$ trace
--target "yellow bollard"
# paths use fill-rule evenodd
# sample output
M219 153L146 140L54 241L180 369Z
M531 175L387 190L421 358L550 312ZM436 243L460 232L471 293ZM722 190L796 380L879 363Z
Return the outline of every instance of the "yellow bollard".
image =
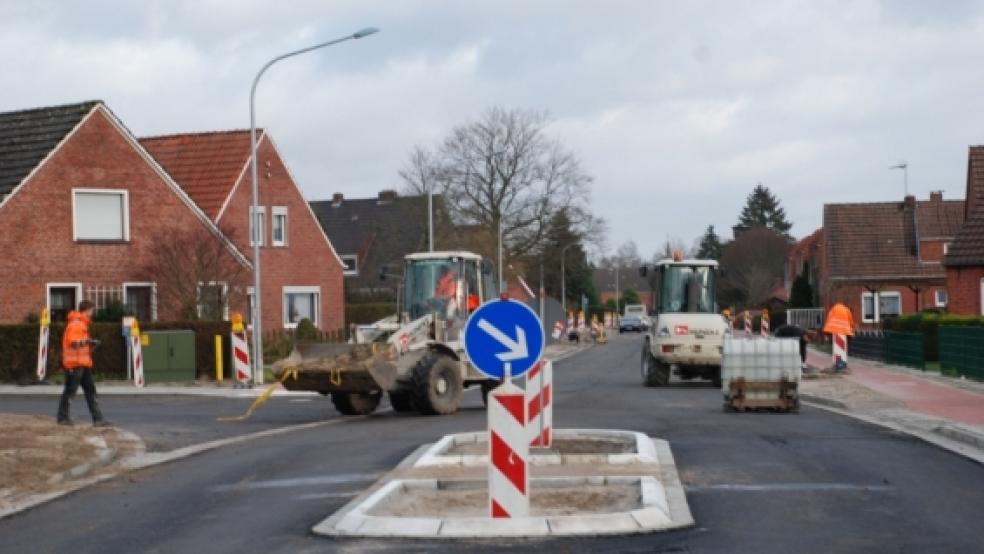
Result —
M216 382L223 382L223 360L222 335L215 335L214 339L215 347L215 362Z

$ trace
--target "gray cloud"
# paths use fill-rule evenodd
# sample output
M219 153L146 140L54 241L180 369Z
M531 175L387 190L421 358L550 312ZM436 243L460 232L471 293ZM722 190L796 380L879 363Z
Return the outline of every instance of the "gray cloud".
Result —
M886 167L903 158L910 162L910 189L921 196L945 188L947 197L962 197L967 145L984 142L984 73L984 9L976 2L631 2L431 2L297 1L277 3L209 0L177 2L0 3L1 110L102 97L138 135L248 126L248 87L256 70L268 57L373 24L385 30L379 35L285 62L267 74L258 93L259 122L270 129L307 195L321 199L336 191L362 197L399 184L396 173L414 143L434 144L455 124L468 120L492 104L548 110L556 120L551 130L580 154L595 179L594 206L610 222L613 245L633 238L646 256L670 235L690 242L710 223L725 232L735 221L745 195L760 180L779 194L800 236L819 226L822 202L892 199L901 197L901 176Z

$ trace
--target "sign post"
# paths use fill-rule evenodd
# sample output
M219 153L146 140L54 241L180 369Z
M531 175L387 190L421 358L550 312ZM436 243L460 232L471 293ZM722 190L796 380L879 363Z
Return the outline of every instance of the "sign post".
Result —
M488 395L489 495L489 515L493 518L523 517L529 514L529 447L530 439L527 428L529 410L526 393L512 383L512 378L524 375L540 361L545 345L545 337L541 322L536 313L524 304L506 298L488 302L472 313L464 328L464 345L468 358L477 369L492 379L502 379L502 385L492 390Z

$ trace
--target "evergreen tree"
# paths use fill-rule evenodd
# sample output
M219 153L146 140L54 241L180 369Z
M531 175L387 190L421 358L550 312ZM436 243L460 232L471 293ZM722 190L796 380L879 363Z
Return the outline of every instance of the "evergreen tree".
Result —
M813 307L813 293L812 288L805 274L801 274L795 278L792 284L790 295L790 308L808 308Z
M788 237L792 224L786 219L786 215L778 199L768 188L759 183L749 195L739 217L738 226L746 229L759 226L768 228Z
M716 233L713 225L709 225L706 230L700 241L696 255L697 259L712 259L717 260L721 257L722 244L719 237Z
M590 305L597 305L598 295L592 276L592 268L587 260L583 238L574 227L574 224L565 210L560 210L550 218L542 247L542 256L531 256L527 261L528 275L535 278L539 276L538 267L542 260L544 267L544 284L547 295L559 299L561 295L561 251L566 247L564 258L566 279L565 283L568 309L580 308L582 295L587 295Z
M626 305L637 304L642 303L641 298L637 291L631 288L628 288L622 291L621 307L622 311Z

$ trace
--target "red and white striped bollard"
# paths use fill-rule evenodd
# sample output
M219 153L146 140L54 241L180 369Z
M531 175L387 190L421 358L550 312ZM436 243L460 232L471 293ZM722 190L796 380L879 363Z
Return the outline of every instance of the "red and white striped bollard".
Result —
M552 446L552 360L542 360L526 373L526 391L528 418L527 429L531 447L548 448Z
M525 517L529 512L529 477L528 470L529 438L526 430L527 412L526 393L507 379L502 385L491 391L488 396L488 436L489 460L488 473L489 495L489 512L491 518L502 518Z
M47 362L50 331L50 319L48 310L46 308L41 311L38 356L38 364L36 370L38 381L45 379Z
M833 340L832 355L835 369L846 368L848 362L847 351L848 350L847 345L848 345L847 336L842 334L835 334L832 336Z

